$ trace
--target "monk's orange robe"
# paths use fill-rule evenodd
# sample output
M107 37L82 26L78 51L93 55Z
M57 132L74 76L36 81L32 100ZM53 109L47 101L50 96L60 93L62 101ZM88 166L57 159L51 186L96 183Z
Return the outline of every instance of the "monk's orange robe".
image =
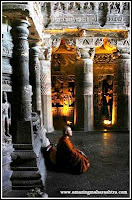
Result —
M65 136L61 137L57 146L56 159L56 163L59 168L63 169L72 173L78 174L82 173L86 171L90 165L90 163L87 157L83 155L79 152L80 150L73 147L73 145L70 140L69 137Z

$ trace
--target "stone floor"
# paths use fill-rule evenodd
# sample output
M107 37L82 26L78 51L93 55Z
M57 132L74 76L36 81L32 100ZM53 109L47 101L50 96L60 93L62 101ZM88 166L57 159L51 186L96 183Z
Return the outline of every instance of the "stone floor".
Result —
M97 132L91 133L77 132L73 132L73 136L71 139L75 147L80 149L86 153L89 157L91 162L91 167L84 173L80 175L74 175L66 173L50 171L47 171L46 188L46 192L50 198L56 197L63 198L77 198L82 197L80 198L101 197L112 198L121 197L119 198L129 197L129 140L129 136L128 132ZM55 131L54 133L50 133L46 135L52 143L57 143L62 134L62 131ZM114 194L116 190L117 192L122 191L128 192L126 194ZM60 190L61 191L69 191L69 194L61 194ZM110 194L97 194L102 191L106 191ZM97 193L88 195L91 190ZM76 192L73 191L78 191L78 195Z

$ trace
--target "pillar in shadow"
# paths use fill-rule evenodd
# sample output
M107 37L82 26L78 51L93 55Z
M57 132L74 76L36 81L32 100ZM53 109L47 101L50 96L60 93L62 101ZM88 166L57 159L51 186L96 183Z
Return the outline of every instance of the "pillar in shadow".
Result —
M32 107L33 111L38 113L40 116L41 106L41 94L40 77L40 66L39 55L40 53L39 44L35 43L37 44L32 44L30 50L30 82L32 86L32 90L33 94L32 99Z
M32 113L31 96L32 93L31 86L29 83L29 46L28 41L29 29L28 31L29 23L27 20L19 20L13 22L12 30L13 42L14 46L13 53L13 58L12 63L13 67L12 86L13 93L12 114L12 139L14 150L12 155L12 159L11 168L13 172L11 177L12 187L13 191L29 190L38 187L44 192L44 181L41 177L40 171L39 171L37 163L37 156L33 149L34 139L32 122L31 111Z

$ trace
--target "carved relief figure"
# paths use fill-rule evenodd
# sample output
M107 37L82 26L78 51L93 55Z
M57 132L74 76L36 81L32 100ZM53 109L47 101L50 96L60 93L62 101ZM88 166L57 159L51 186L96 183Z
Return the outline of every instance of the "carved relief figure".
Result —
M113 83L111 75L107 75L106 79L103 80L102 89L102 99L103 107L102 112L103 110L103 115L110 120L112 120L112 112L113 96Z
M84 10L93 10L93 4L89 2L85 2L87 3L84 3Z
M53 57L52 63L52 67L54 71L60 71L61 69L61 63L60 58L60 54L54 54Z
M9 132L9 130L11 123L11 106L9 102L8 103L7 94L6 92L3 92L3 96L2 109L2 126L3 136L3 140L7 142L10 137L11 139L11 136Z
M116 2L112 2L110 5L110 12L114 14L120 13L120 4Z
M123 6L123 10L129 10L129 2L125 2Z

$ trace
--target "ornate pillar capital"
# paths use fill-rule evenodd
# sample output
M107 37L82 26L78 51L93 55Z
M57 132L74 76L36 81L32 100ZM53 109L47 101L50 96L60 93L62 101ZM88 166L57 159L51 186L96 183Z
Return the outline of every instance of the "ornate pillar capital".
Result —
M47 47L41 46L40 49L39 59L41 60L45 60L50 61L51 59L51 57L52 49Z
M79 54L82 60L83 59L93 59L95 53L95 49L92 47L88 47L90 48L87 48L83 49L85 48L80 48L79 50Z
M33 43L30 48L31 48L31 50L35 57L38 57L40 53L40 44L38 43Z
M126 39L122 40L118 40L117 42L117 46L119 53L119 58L128 59L130 58L130 38L129 37Z
M83 38L78 38L76 39L77 53L77 59L93 59L95 51L94 42L94 37L81 37Z
M30 23L26 20L19 19L21 20L16 20L12 22L12 25L13 29L11 30L12 34L15 34L18 39L23 39L24 40L25 39L26 41L29 34L29 32L28 28L30 25Z

